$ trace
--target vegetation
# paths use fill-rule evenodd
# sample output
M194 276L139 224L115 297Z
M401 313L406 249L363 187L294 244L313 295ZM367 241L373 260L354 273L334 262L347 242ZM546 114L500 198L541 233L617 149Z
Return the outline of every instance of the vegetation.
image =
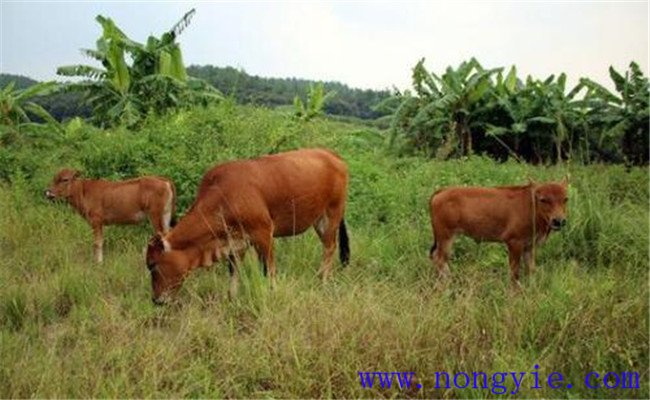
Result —
M189 75L205 80L222 92L232 97L242 104L251 104L278 107L292 104L296 96L302 96L309 91L309 87L318 83L310 80L293 78L267 78L249 75L244 71L229 67L203 66L189 66L187 70ZM361 119L374 119L388 115L387 111L373 109L374 106L390 96L390 92L386 90L380 91L355 89L338 82L324 82L324 91L337 93L325 104L323 109L326 114L353 117Z
M392 128L393 141L402 152L423 152L443 158L477 152L502 160L512 156L534 162L560 161L570 158L585 162L598 161L648 164L648 93L649 89L648 80L633 61L624 76L610 67L610 73L619 95L613 94L602 86L586 78L581 79L579 84L570 90L566 86L566 75L551 76L544 80L527 77L524 82L518 78L514 65L504 77L503 68L485 69L474 59L461 63L457 69L450 67L441 76L426 70L423 58L413 68L413 92L398 93L379 107L394 109Z
M222 99L220 93L204 81L187 77L180 48L175 40L189 23L195 10L191 10L176 24L160 38L150 36L145 44L138 43L127 37L110 18L106 18L100 15L96 19L103 29L102 35L97 41L97 48L81 50L84 54L95 59L101 63L103 68L81 65L59 67L57 71L58 75L80 77L92 80L66 84L67 90L85 92L85 100L93 107L93 120L101 126L122 125L131 127L140 122L145 115L152 112L163 113L171 109L200 104ZM133 60L129 66L127 55Z
M335 92L324 93L324 84L320 82L315 85L310 85L306 102L303 102L299 95L294 98L294 115L295 117L304 121L308 121L315 117L322 115L324 106L335 94Z
M192 67L186 72L176 38L189 23L192 11L168 32L141 45L125 36L109 18L97 17L104 30L96 49L83 51L103 65L62 67L60 74L88 79L64 85L67 90L82 90L93 108L87 122L65 107L61 124L45 113L46 105L79 101L79 93L48 94L55 84L35 84L27 78L0 76L0 337L0 398L49 397L191 397L482 398L495 396L489 389L438 389L433 386L435 372L532 372L537 364L541 381L557 370L572 387L534 389L524 383L515 395L512 379L505 381L509 394L527 398L650 398L649 290L648 81L634 62L624 75L610 68L616 94L586 78L569 91L564 73L542 80L518 77L516 68L485 69L474 58L438 75L427 70L422 59L413 69L413 92L395 93L354 90L340 84L253 77L231 68ZM101 267L93 263L90 227L66 205L47 202L42 194L58 168L78 168L88 177L119 179L151 174L167 176L176 183L180 216L192 204L200 179L208 168L224 161L319 145L341 153L351 169L346 221L351 237L351 266L337 269L333 280L323 285L317 277L321 248L314 232L275 242L279 276L277 289L271 290L252 251L244 259L239 297L227 300L228 273L222 265L194 272L169 307L152 305L150 277L143 260L143 249L152 232L149 226L109 227L106 233L106 261ZM434 189L450 185L504 185L557 179L570 175L569 224L537 250L538 273L523 277L521 291L510 288L505 248L497 244L477 244L466 238L458 238L451 263L452 280L439 281L427 255L432 240L427 202ZM359 371L414 371L421 389L362 388ZM639 389L589 389L584 384L587 372L639 372ZM365 118L393 119L390 132L375 129L358 119L314 118L323 112ZM200 77L228 94L222 102L220 94L192 76ZM273 110L258 105L290 106Z
M15 89L14 81L10 83L0 90L0 126L7 128L17 128L25 124L32 122L28 113L35 115L49 122L55 122L51 115L38 104L33 101L33 97L53 91L56 85L54 82L50 82L37 84L24 89Z
M423 157L396 157L385 150L381 131L322 118L301 124L287 113L226 103L148 119L137 131L120 128L102 130L75 119L69 122L61 134L22 138L0 149L0 210L0 349L0 397L435 397L492 398L489 390L441 390L431 387L435 371L530 371L538 363L541 378L557 370L574 386L570 389L533 389L523 384L517 397L649 398L648 186L646 168L569 164L547 167L509 161L502 163L480 156L448 161L433 161ZM232 302L227 299L228 272L221 266L195 272L187 281L173 306L156 307L151 303L150 280L141 252L151 232L148 226L108 228L105 265L93 265L90 227L68 207L47 202L41 194L57 169L64 166L81 168L89 177L119 178L158 173L173 178L177 185L181 212L192 202L200 178L208 167L222 161L307 146L326 146L339 152L350 165L351 179L346 218L351 237L352 263L347 269L337 268L333 281L323 286L317 276L321 248L314 233L276 241L279 286L271 292L252 251L246 256L239 298ZM426 253L432 241L426 204L433 189L454 184L494 185L558 179L568 172L571 177L569 225L539 249L537 275L524 278L522 292L510 290L505 249L460 238L455 246L451 282L439 283ZM423 390L361 389L358 370L415 371ZM588 371L639 371L641 387L636 390L589 390L582 384Z

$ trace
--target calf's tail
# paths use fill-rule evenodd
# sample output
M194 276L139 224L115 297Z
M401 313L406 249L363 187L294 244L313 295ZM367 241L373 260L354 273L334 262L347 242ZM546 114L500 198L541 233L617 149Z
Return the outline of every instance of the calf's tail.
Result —
M349 243L349 239L344 219L342 219L339 228L339 233L338 237L339 241L339 253L340 261L343 266L347 266L349 264L350 252Z

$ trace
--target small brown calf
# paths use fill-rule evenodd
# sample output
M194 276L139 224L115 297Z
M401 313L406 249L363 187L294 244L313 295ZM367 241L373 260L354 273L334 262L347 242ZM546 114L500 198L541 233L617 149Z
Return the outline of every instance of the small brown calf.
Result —
M148 216L156 233L164 234L169 231L172 217L175 212L175 186L169 179L152 176L122 181L92 180L79 178L79 172L71 169L63 169L56 174L50 187L45 192L45 196L51 200L60 199L66 201L83 217L88 221L94 231L94 254L96 262L101 263L103 259L103 226L114 224L137 224Z
M567 207L567 179L559 183L536 184L531 182L527 185L489 188L479 187L451 187L438 190L430 199L431 222L434 235L434 243L430 252L430 257L440 273L449 273L448 260L453 240L457 234L464 234L478 241L502 242L506 244L509 252L509 260L512 282L518 282L520 261L522 255L531 272L535 270L535 261L532 253L534 246L541 244L548 236L552 230L559 230L566 225Z

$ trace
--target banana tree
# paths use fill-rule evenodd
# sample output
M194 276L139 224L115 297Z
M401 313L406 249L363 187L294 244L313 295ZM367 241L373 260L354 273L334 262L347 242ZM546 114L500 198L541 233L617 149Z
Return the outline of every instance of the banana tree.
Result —
M508 149L517 155L522 153L519 147L520 141L529 141L533 154L522 154L527 158L533 157L539 161L552 154L544 150L549 142L553 144L556 161L560 163L564 156L571 154L572 135L575 125L584 118L585 110L582 102L576 99L576 95L580 92L583 86L579 84L566 95L566 75L561 73L557 80L553 74L543 81L527 77L525 84L516 78L516 69L513 65L505 79L498 75L489 108L502 110L506 116L505 120L497 124L486 122L486 135L502 142L500 138L507 135L514 137L515 149Z
M626 162L636 164L648 164L649 133L648 121L650 117L649 98L649 83L636 62L631 62L628 71L623 75L610 66L609 70L610 76L614 83L617 94L613 93L599 84L587 78L581 79L581 84L587 88L585 99L590 108L588 116L592 132L598 132L598 137L594 140L597 147L605 151L619 151L621 156Z
M325 103L334 96L335 96L336 92L332 91L325 92L323 82L319 82L315 85L310 84L306 103L303 102L299 96L294 96L294 117L304 121L307 121L322 114Z
M55 82L45 82L33 85L25 89L19 90L14 89L15 85L13 81L0 90L0 124L6 126L11 126L16 127L25 124L31 123L34 116L57 128L60 124L40 105L32 101L34 97L46 95L54 92L58 87Z
M468 155L472 153L472 130L478 123L476 116L480 114L486 94L492 87L491 76L500 71L500 68L487 70L482 67L474 57L470 61L461 63L458 68L448 67L441 76L426 70L423 58L414 67L412 76L414 96L406 96L396 112L393 126L404 131L406 135L414 138L417 146L422 144L439 145L442 141L451 139L447 137L451 132L455 134L460 145L460 155Z
M122 124L132 126L141 120L142 116L152 111L160 112L179 107L198 103L202 104L223 98L215 88L187 76L183 62L180 47L175 40L189 24L195 12L193 8L176 24L159 38L150 35L145 45L129 39L111 19L100 15L95 19L102 27L102 36L96 41L96 49L82 49L83 54L100 62L102 67L83 65L65 66L58 68L57 73L64 76L84 77L85 81L66 85L65 90L77 90L85 93L87 102L94 108L94 120L102 125ZM132 61L130 65L127 61L127 54Z

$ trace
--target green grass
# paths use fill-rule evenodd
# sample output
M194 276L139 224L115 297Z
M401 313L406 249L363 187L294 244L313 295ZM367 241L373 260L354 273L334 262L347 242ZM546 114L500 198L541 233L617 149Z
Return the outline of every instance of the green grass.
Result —
M498 397L487 390L433 388L434 372L531 372L537 363L542 382L553 371L560 371L572 389L531 389L527 379L518 393L507 397L649 398L648 276L648 170L606 166L535 167L511 162L500 164L481 157L446 162L394 157L384 149L381 134L367 128L328 120L298 125L278 112L226 104L216 109L192 112L152 121L141 132L97 131L84 125L69 127L60 144L26 142L12 148L11 181L0 189L0 397L373 397ZM105 261L101 266L92 263L92 234L87 224L64 205L51 204L42 199L42 190L58 166L79 165L90 175L125 176L158 172L175 177L183 208L191 201L203 170L218 161L314 144L339 150L350 166L351 182L346 220L351 236L352 263L345 270L337 266L333 280L324 286L317 277L321 249L315 233L276 241L279 286L271 292L252 251L246 256L238 298L228 301L228 269L221 265L192 273L172 305L158 308L151 303L150 279L142 257L150 227L110 227L106 230ZM561 178L568 171L571 176L569 227L551 237L538 253L538 274L523 279L521 292L510 289L505 251L502 246L461 239L455 243L451 281L439 283L427 255L432 240L426 203L433 189L450 184L517 184L531 177L542 181ZM358 371L414 371L424 389L405 391L360 388ZM582 382L587 372L638 371L641 387L637 390L589 390Z

